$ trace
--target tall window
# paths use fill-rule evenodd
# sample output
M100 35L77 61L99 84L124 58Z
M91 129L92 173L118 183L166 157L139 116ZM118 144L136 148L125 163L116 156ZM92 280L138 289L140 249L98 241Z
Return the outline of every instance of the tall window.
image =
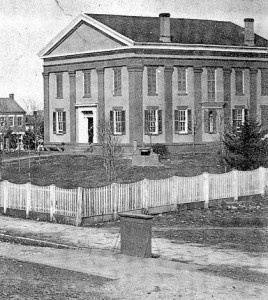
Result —
M148 95L157 95L158 91L157 90L157 68L155 67L149 67L147 68L148 76Z
M60 110L60 111L53 112L53 133L58 134L65 134L66 132L66 112Z
M162 111L157 109L147 109L149 110L145 110L145 134L161 134L162 132Z
M235 81L236 95L244 95L244 71L242 70L236 70L235 73Z
M207 72L208 88L208 101L215 101L216 86L215 77L215 69L208 69Z
M59 98L63 98L63 77L62 73L58 73L57 75L56 73L56 97Z
M238 129L240 128L240 126L244 124L245 119L247 115L247 109L241 108L237 108L232 110L232 116L233 126Z
M91 97L91 72L89 71L85 71L84 74L84 97Z
M174 129L175 133L182 134L187 134L191 133L192 129L192 123L191 110L187 108L183 107L178 107L178 110L175 110L174 113Z
M120 110L116 109L111 111L110 112L110 123L113 130L113 134L118 135L124 135L125 133L125 112L124 110Z
M9 126L12 127L14 126L14 116L9 116L8 118L9 122Z
M178 68L178 93L181 94L186 94L187 92L187 81L186 77L187 71L185 68Z
M121 88L122 90L122 86L121 82L122 78L121 79L122 75L121 68L116 68L112 71L114 72L113 81L113 95L118 96L116 95L121 95L122 93Z
M22 126L23 121L23 117L22 116L18 116L17 118L18 126Z
M261 95L266 96L268 95L268 69L262 69L261 72Z

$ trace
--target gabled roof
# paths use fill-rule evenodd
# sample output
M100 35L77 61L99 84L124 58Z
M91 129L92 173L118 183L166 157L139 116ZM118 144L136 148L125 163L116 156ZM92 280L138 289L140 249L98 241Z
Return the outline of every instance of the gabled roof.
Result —
M172 40L173 43L188 44L222 45L231 46L244 46L244 28L237 25L231 22L208 20L192 19L170 18L170 28ZM109 27L124 36L136 42L144 42L159 43L160 29L159 17L151 17L129 16L114 15L92 14L85 14L88 16ZM268 40L256 34L255 35L255 45L258 47L268 47Z
M0 98L0 114L2 113L6 114L7 113L23 113L24 115L25 111L22 108L14 99L8 98Z

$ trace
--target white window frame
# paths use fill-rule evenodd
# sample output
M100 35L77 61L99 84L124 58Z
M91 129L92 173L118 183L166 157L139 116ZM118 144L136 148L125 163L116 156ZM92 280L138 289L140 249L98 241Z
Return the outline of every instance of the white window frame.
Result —
M148 125L148 133L151 134L158 134L158 109L148 109L148 121L147 119ZM153 131L151 131L151 128L155 128L155 130ZM155 118L154 120L151 118Z
M122 120L123 122L122 115L122 110L113 110L113 126L114 130L113 130L115 135L122 135L123 133Z
M23 116L22 115L18 115L17 117L17 121L18 127L22 127L23 125ZM21 124L19 124L19 117L21 120Z
M208 117L209 119L209 133L214 133L214 117L212 109L211 111L210 109L208 113L209 113Z
M15 116L13 115L8 115L8 123L9 127L14 127L15 125ZM12 126L10 123L10 119L11 117L13 121L12 122Z
M207 87L208 102L215 102L216 100L216 70L212 68L208 68L207 71ZM213 79L209 78L209 73L212 72L214 74ZM214 93L214 97L212 98L208 96L211 94L212 94L212 90ZM213 90L212 89L213 87Z
M177 68L178 72L178 94L187 94L187 89L188 85L187 78L187 70L188 69L179 67ZM185 85L185 89L179 89L179 83L180 81L183 86ZM183 77L181 80L180 75L180 74L184 76L181 77Z
M179 129L178 133L183 134L187 134L188 132L188 108L186 109L182 109L184 110L180 109L178 111L178 125ZM184 115L184 119L180 118L182 117L182 112ZM184 131L183 129L184 126ZM182 128L181 126L182 124Z
M244 124L245 120L245 109L243 108L235 108L236 114L235 112L235 116L236 118L234 119L233 117L233 122L236 121L236 125L237 123L236 127L239 128L239 126L242 126ZM241 109L241 114L239 114L239 116L241 116L242 117L238 118L238 110L239 112ZM241 122L241 124L238 124L238 122Z
M63 123L64 125L63 118L63 111L56 111L56 133L59 134L63 134L64 130L64 128Z

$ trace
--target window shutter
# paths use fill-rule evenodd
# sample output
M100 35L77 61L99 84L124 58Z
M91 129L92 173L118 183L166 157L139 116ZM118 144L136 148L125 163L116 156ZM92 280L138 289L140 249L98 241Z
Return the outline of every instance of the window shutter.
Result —
M232 124L235 129L237 127L236 116L236 109L232 109Z
M126 134L125 121L125 112L123 109L122 114L122 135L125 135Z
M63 112L63 134L66 134L66 112Z
M55 135L56 131L56 112L53 112L53 132Z
M187 110L188 116L188 133L191 134L192 134L192 114L190 109Z
M215 110L212 111L213 115L213 133L216 133L217 131L217 111Z
M261 72L261 95L268 95L268 69L262 69Z
M158 134L162 134L162 110L158 110Z
M205 133L209 133L209 112L208 110L204 110L204 131Z
M179 124L178 117L179 113L178 110L175 110L174 113L174 129L175 133L179 133Z
M147 110L145 110L145 114L144 127L144 131L147 136L149 133L149 111Z
M112 109L110 112L110 125L112 132L113 134L114 132L114 112Z
M248 109L244 109L244 121L248 120L249 114L249 113Z

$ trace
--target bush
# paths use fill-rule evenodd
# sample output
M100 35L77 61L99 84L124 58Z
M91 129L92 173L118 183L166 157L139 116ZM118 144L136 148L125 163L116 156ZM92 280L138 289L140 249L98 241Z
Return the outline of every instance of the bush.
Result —
M158 144L153 144L152 147L154 153L158 154L161 158L164 157L168 156L169 153L166 146L167 145L161 144L156 143Z

